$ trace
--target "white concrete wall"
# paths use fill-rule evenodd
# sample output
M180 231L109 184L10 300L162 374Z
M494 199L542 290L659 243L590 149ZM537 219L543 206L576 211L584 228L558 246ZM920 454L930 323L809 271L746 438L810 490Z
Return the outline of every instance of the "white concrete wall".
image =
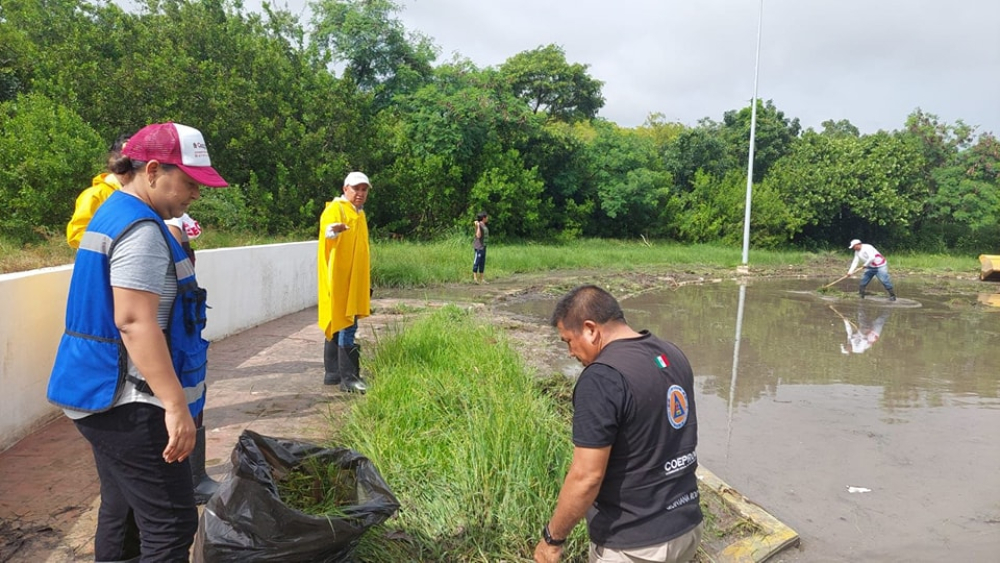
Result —
M0 452L62 413L46 401L46 386L58 343L64 328L65 309L72 268L68 265L0 276L0 428ZM196 268L199 284L207 289L209 309L205 339L217 340L271 320L315 305L317 301L316 276L316 241L198 251Z
M48 377L64 324L66 300L72 265L20 273L0 275L0 395L0 451L8 447L52 418L57 411L45 400Z

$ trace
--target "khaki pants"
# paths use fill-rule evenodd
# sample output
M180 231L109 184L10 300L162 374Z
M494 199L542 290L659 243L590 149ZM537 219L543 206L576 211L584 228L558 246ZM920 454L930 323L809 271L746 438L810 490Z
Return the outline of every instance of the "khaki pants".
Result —
M687 562L694 558L699 547L704 525L700 522L699 525L683 535L663 543L639 548L615 549L604 547L591 543L589 553L589 563L682 563Z

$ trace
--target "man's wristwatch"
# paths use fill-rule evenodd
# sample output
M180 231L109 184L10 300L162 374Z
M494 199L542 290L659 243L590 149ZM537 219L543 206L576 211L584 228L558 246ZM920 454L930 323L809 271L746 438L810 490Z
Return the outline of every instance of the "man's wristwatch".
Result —
M551 536L549 529L548 524L546 524L543 529L542 533L544 542L551 546L561 546L566 542L566 538L560 539L556 539Z

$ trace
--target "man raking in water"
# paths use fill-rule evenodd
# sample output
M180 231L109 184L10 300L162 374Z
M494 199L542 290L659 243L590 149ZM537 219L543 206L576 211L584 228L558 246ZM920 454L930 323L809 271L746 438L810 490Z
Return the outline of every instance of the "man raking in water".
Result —
M888 271L887 262L883 255L870 244L864 244L858 239L853 239L850 243L849 248L855 251L854 259L849 268L848 275L854 272L859 263L864 268L859 287L859 295L862 299L866 296L865 289L873 277L876 277L888 292L890 301L896 301L897 298Z

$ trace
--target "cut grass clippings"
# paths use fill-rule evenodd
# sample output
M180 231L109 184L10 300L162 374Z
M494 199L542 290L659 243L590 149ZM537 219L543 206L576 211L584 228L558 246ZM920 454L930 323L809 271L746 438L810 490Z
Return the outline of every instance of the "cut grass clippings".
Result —
M280 499L289 507L311 515L337 517L344 516L344 507L355 506L358 502L356 476L353 470L340 467L337 463L323 462L315 458L308 458L288 472L282 475L275 475L274 479Z

